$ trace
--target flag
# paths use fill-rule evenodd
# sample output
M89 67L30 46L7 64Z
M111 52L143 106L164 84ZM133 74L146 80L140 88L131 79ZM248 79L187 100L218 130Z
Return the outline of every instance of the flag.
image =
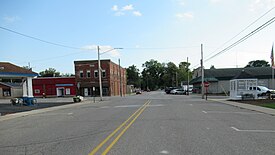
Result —
M271 53L271 57L270 55L271 61L271 66L274 70L275 67L274 60L274 53L273 46L274 48L274 44L273 42Z

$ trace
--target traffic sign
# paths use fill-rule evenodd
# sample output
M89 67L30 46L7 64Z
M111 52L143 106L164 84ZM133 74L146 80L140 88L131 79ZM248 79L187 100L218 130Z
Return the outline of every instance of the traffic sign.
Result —
M204 87L209 87L210 83L208 82L204 82Z

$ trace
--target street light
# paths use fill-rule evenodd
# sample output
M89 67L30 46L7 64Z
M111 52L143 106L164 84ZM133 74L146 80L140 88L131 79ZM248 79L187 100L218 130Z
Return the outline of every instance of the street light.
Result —
M122 48L114 48L106 51L100 54L100 50L99 46L97 46L98 54L98 70L99 82L100 96L100 101L104 100L102 98L102 85L101 72L101 68L100 55L104 54L113 50L120 49L124 49Z

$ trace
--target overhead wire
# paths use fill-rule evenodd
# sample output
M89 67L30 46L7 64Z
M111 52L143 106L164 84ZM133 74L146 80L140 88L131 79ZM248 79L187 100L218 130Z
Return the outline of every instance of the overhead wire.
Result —
M249 38L262 30L271 24L275 21L275 17L273 17L273 18L263 24L262 25L251 32L237 41L232 44L219 52L214 55L210 57L203 61L206 62L223 53L224 53L234 47L241 43Z
M61 47L68 48L72 49L83 50L82 48L70 46L57 43L56 43L49 41L45 40L35 37L21 33L4 27L2 27L0 25L0 29L2 29L16 34L19 35L35 40L49 44Z
M223 53L229 50L234 47L240 43L244 41L258 32L261 31L261 30L269 25L274 22L274 18L275 18L274 16L273 18L262 25L253 31L248 34L244 37L240 39L234 43L227 47L222 50L214 55L210 57L203 61L206 62ZM272 7L271 9L266 12L254 21L247 26L241 31L233 37L224 43L218 48L213 52L210 54L208 55L210 55L214 53L219 49L234 39L258 21L274 9L275 9L275 7ZM194 68L193 69L199 66L199 64L197 64L190 68Z
M221 48L234 39L238 36L243 32L246 30L262 18L274 9L275 9L275 6L273 7L266 12L262 15L256 19L256 20L251 23L238 33L230 39L224 43L214 51L212 52L207 56L205 57L208 57L219 50Z

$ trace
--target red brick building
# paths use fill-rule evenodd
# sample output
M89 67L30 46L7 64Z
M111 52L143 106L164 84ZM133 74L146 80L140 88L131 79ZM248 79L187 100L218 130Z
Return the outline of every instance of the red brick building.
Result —
M52 97L71 96L75 96L76 94L76 88L75 77L41 77L39 78L34 78L32 82L33 86L33 95L36 97L41 97L43 96L43 92L46 96L47 97Z
M98 61L96 60L87 60L85 61L74 61L75 69L75 76L77 87L77 93L83 96L88 96L99 95L99 87L98 66ZM122 95L126 95L126 69L121 67L110 60L101 60L102 78L102 91L104 96L115 96L120 95L120 80L121 78ZM93 86L95 89L95 91L93 91ZM120 75L121 72L121 77Z

